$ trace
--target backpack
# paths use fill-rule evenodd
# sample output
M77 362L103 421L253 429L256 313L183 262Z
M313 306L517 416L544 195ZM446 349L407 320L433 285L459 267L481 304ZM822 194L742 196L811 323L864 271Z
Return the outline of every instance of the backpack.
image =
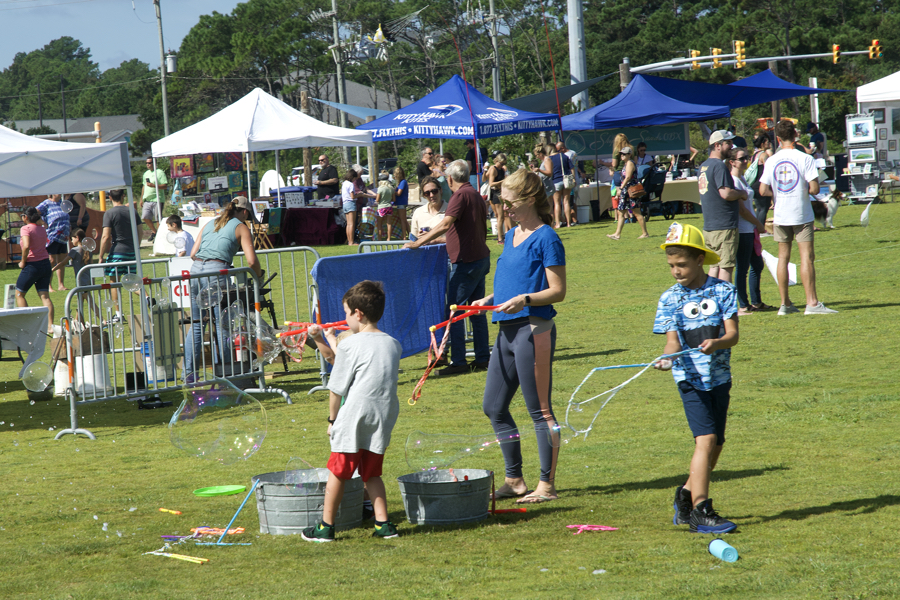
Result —
M761 174L759 171L758 157L761 151L757 151L751 159L751 165L747 169L744 174L745 179L750 187L754 186L757 182Z

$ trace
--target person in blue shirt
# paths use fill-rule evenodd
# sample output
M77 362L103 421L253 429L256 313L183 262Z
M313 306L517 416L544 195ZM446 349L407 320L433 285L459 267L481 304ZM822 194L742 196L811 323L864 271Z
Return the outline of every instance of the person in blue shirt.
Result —
M564 300L566 293L565 250L552 226L551 205L539 176L522 168L503 179L501 197L510 218L519 224L506 233L503 252L497 263L493 294L475 302L479 306L496 305L492 321L499 324L499 332L489 361L483 407L500 441L506 467L505 482L495 493L495 498L521 497L517 503L540 503L558 498L554 482L559 446L552 438L556 433L556 421L551 404L552 366L557 333L553 318L556 314L553 304ZM541 465L540 482L530 494L524 479L518 429L509 409L512 398L520 386L529 413L535 425Z
M677 525L689 524L692 533L727 533L737 528L734 523L721 517L715 512L709 494L710 475L720 456L725 439L724 435L732 381L730 367L730 349L739 342L737 289L730 283L708 276L703 268L705 262L716 264L720 260L715 252L707 248L702 232L693 226L675 222L670 227L663 248L676 284L664 292L660 298L652 332L666 335L664 354L673 354L692 349L700 350L671 359L661 359L653 365L658 369L672 371L682 399L687 420L695 440L695 446L687 482L676 489L673 523Z
M410 231L406 214L408 205L409 185L406 179L404 170L399 166L394 169L394 181L396 185L394 192L395 197L393 207L403 231L402 239L408 239Z

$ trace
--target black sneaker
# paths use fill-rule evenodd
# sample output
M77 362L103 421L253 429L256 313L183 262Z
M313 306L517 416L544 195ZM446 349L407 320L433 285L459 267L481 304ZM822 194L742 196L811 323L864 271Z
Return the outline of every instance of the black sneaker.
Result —
M458 365L451 364L451 365L439 370L437 374L440 376L447 376L468 373L472 371L470 367L467 363L463 363Z
M334 526L326 527L320 522L315 526L306 528L301 532L301 536L305 541L321 543L328 542L333 542L335 539L334 531Z
M683 489L683 486L679 486L676 490L674 505L674 510L673 525L681 525L690 524L691 513L693 508L692 502L691 491Z
M698 505L690 514L690 531L693 533L722 534L732 532L737 528L736 524L719 516L713 508L712 499L707 499Z
M399 534L395 526L389 521L381 525L375 524L373 535L373 537L377 537L386 539L399 537Z

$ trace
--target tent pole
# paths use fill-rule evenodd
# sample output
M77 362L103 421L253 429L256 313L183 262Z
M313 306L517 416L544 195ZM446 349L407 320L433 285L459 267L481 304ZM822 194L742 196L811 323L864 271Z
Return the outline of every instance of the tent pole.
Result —
M252 189L250 177L250 160L249 143L248 139L248 150L245 154L246 158L247 172L247 185L248 201L252 201Z
M148 316L148 303L144 300L146 293L143 286L144 277L142 266L142 260L140 252L140 238L138 234L137 223L137 215L135 210L132 186L126 188L128 198L129 214L132 232L132 240L135 248L136 268L136 273L141 282L139 302L141 313L141 320L143 331L143 341L152 341L153 329ZM120 292L119 298L120 306L125 305L124 293Z
M276 186L278 193L279 200L281 196L281 187L280 183L281 179L280 171L279 158L279 152L277 149L275 152L275 164L277 176L276 181Z

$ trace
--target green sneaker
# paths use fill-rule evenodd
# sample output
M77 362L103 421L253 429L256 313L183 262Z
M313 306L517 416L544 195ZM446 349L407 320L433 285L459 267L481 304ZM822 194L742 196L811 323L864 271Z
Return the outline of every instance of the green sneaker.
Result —
M375 524L373 535L373 537L377 537L386 539L399 537L399 533L394 525L389 521L381 525Z
M307 541L320 543L329 542L333 542L335 539L335 530L333 526L327 527L320 522L315 526L304 529L301 533L302 538Z

